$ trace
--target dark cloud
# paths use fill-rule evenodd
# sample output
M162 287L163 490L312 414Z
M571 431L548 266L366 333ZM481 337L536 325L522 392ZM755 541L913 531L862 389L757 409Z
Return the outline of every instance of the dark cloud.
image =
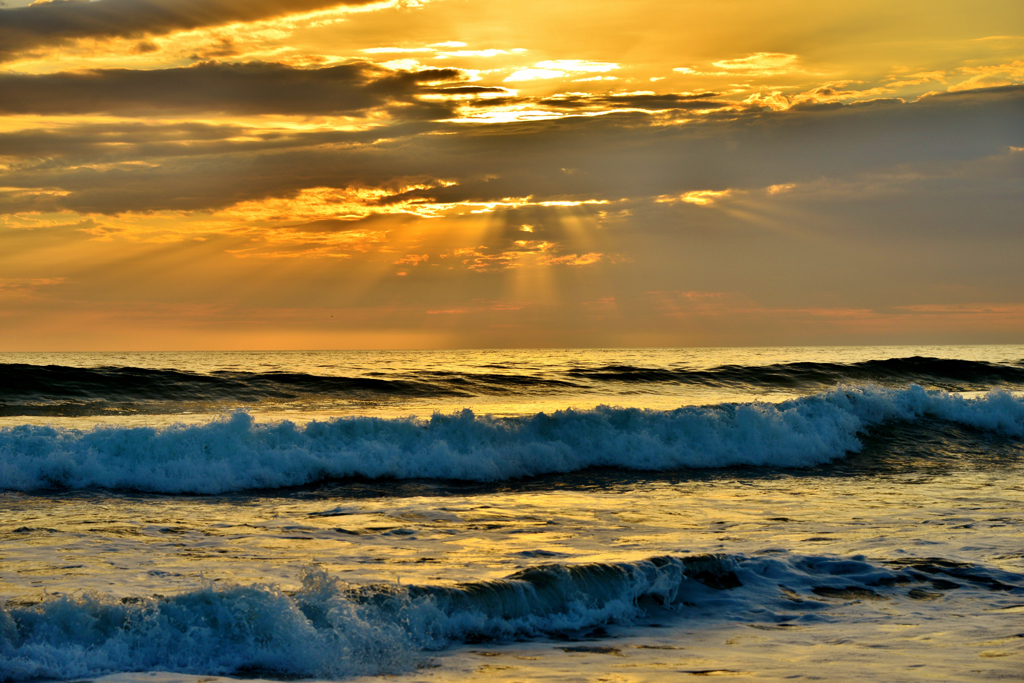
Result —
M155 52L159 50L159 47L153 42L147 40L143 40L138 42L132 50L132 54L146 54Z
M389 71L363 61L316 69L300 69L277 63L222 63L208 62L189 67L146 71L122 69L110 69L40 75L0 73L0 112L11 114L79 114L100 113L129 116L213 113L240 115L267 114L309 115L354 114L394 103L405 104L404 116L408 118L442 117L451 114L446 105L419 102L415 97L421 90L441 82L460 80L461 73L453 69L432 69L414 72Z
M456 185L412 191L405 199L437 202L490 201L532 195L534 200L647 198L699 190L755 189L783 183L810 183L824 178L849 179L903 166L952 163L1006 154L1009 146L1024 147L1024 86L932 97L911 104L884 102L813 111L762 112L679 125L656 125L649 115L637 112L534 122L489 125L434 123L409 124L399 129L382 128L366 138L330 141L332 132L244 141L213 137L189 155L187 145L173 138L188 131L160 133L160 126L133 128L138 152L173 149L173 156L148 158L148 165L136 167L84 168L65 161L6 173L6 187L57 188L68 194L48 199L72 210L110 214L128 211L221 209L242 200L289 196L309 187L399 187L408 178L455 180ZM54 131L44 143L58 148L60 131Z
M0 160L7 164L7 174L40 178L49 173L58 174L70 167L83 166L97 167L130 164L145 166L172 166L178 162L187 165L222 156L236 160L255 157L269 152L326 148L338 151L373 144L383 139L404 138L437 128L429 123L412 122L398 125L356 131L336 130L292 131L258 131L232 124L179 123L162 125L137 123L95 124L62 127L56 130L28 130L0 134Z
M370 144L382 138L416 134L429 124L412 123L358 131L323 130L305 131L254 130L234 124L180 123L164 124L127 123L65 125L57 129L32 129L0 134L0 157L19 171L50 169L87 164L96 165L163 160L178 157L199 157L212 155L250 153L331 145L351 145Z
M233 41L227 38L221 38L214 44L203 48L189 56L192 60L201 61L215 60L227 57L237 56L239 52Z
M413 221L415 217L407 215L385 215L376 214L352 220L330 219L324 219L301 223L278 226L275 230L299 233L342 233L355 231L368 228L372 229L380 227L392 227Z
M0 215L16 213L27 213L34 212L45 213L61 211L63 207L58 197L51 194L38 194L7 190L8 191L0 191Z
M697 95L682 95L667 93L669 94L634 94L591 96L585 95L563 95L551 97L540 100L541 104L556 108L575 109L587 109L630 108L651 110L704 109L717 109L730 106L731 103L721 100L714 100L718 93L704 93Z
M98 0L91 2L84 0L58 0L24 7L0 10L0 62L16 58L19 54L43 47L59 46L80 38L136 38L235 22L260 20L289 14L343 5L365 5L374 0Z
M507 94L511 92L506 88L502 87L484 86L454 86L452 87L424 89L423 92L450 95L468 95L491 94Z

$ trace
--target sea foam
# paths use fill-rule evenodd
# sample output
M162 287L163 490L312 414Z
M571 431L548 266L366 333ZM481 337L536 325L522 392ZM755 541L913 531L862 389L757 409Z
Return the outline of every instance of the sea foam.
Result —
M998 389L974 398L914 386L898 389L871 387L844 387L776 404L756 403L685 407L669 411L602 407L505 418L475 415L471 410L424 419L408 418L345 417L299 425L289 422L259 423L242 411L202 425L177 425L160 429L144 427L99 427L81 430L26 425L0 429L0 489L25 491L55 489L101 489L210 494L252 489L289 487L345 477L442 479L487 482L600 467L656 471L748 465L782 467L808 467L828 462L862 448L858 435L880 422L939 419L1012 437L1024 437L1024 399Z
M305 572L299 592L286 594L273 585L210 586L173 596L118 601L94 594L55 598L32 606L0 607L0 682L45 678L65 679L120 671L161 670L209 674L232 674L255 671L278 675L336 677L357 674L395 673L410 669L423 654L459 640L545 634L631 619L642 613L640 603L646 596L663 605L673 602L691 575L699 582L729 570L733 561L724 557L701 556L594 565L552 565L530 568L500 580L448 587L381 585L350 586L316 569Z
M555 564L532 567L498 580L446 586L348 585L318 569L306 571L299 591L290 594L270 585L210 585L174 596L117 600L94 594L55 598L30 606L0 606L0 681L77 678L126 671L171 671L206 675L255 674L275 676L336 678L353 675L398 673L413 669L428 653L458 642L572 634L601 625L633 622L650 616L671 620L673 612L696 618L770 624L820 621L852 601L916 600L912 591L957 589L957 594L997 591L1011 601L1019 599L1024 576L992 568L926 559L877 564L862 557L806 556L770 551L758 556L732 555L661 556L638 561L575 565Z

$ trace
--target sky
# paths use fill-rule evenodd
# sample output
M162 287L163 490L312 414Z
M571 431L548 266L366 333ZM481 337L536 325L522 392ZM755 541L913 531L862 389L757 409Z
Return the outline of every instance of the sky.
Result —
M925 1L669 0L343 0L9 0L0 3L0 351L760 346L787 345L1024 343L1024 4L1019 0Z

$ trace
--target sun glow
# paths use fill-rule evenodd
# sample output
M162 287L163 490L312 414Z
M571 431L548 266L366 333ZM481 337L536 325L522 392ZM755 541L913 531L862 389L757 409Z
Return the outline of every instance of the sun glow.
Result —
M1020 295L1014 285L1019 232L1020 102L1024 92L1024 55L1012 30L1023 18L1020 2L985 0L973 11L925 3L841 2L809 8L753 2L554 3L537 0L314 0L196 3L103 1L32 4L17 0L0 10L0 339L41 339L59 318L79 309L98 340L105 310L139 311L155 301L183 318L216 308L224 317L270 299L282 310L338 306L350 311L402 305L443 318L484 316L489 302L514 299L523 309L515 341L580 314L576 340L688 340L686 322L728 308L707 338L721 344L763 338L792 341L765 309L865 330L863 340L915 317L959 340L963 324L985 339L1004 339ZM652 305L652 292L720 292L719 298L673 295L673 316ZM956 276L937 273L955 254ZM963 225L976 226L977 238L964 237Z

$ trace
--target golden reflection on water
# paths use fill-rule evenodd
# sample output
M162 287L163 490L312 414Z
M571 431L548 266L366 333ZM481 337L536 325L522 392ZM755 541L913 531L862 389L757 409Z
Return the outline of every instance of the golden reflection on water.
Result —
M3 549L0 594L18 600L35 600L47 594L94 590L120 597L171 593L193 588L205 582L274 583L294 590L304 568L317 567L353 582L452 583L501 578L523 567L550 562L623 562L662 554L753 553L780 548L796 554L864 555L874 558L970 556L1008 571L1024 572L1016 533L1024 522L1024 472L1019 468L997 472L960 471L945 475L829 478L786 476L714 481L640 481L612 486L611 490L472 492L441 490L438 495L350 498L299 493L284 497L234 496L207 498L86 494L44 497L9 493L0 495L0 541Z

